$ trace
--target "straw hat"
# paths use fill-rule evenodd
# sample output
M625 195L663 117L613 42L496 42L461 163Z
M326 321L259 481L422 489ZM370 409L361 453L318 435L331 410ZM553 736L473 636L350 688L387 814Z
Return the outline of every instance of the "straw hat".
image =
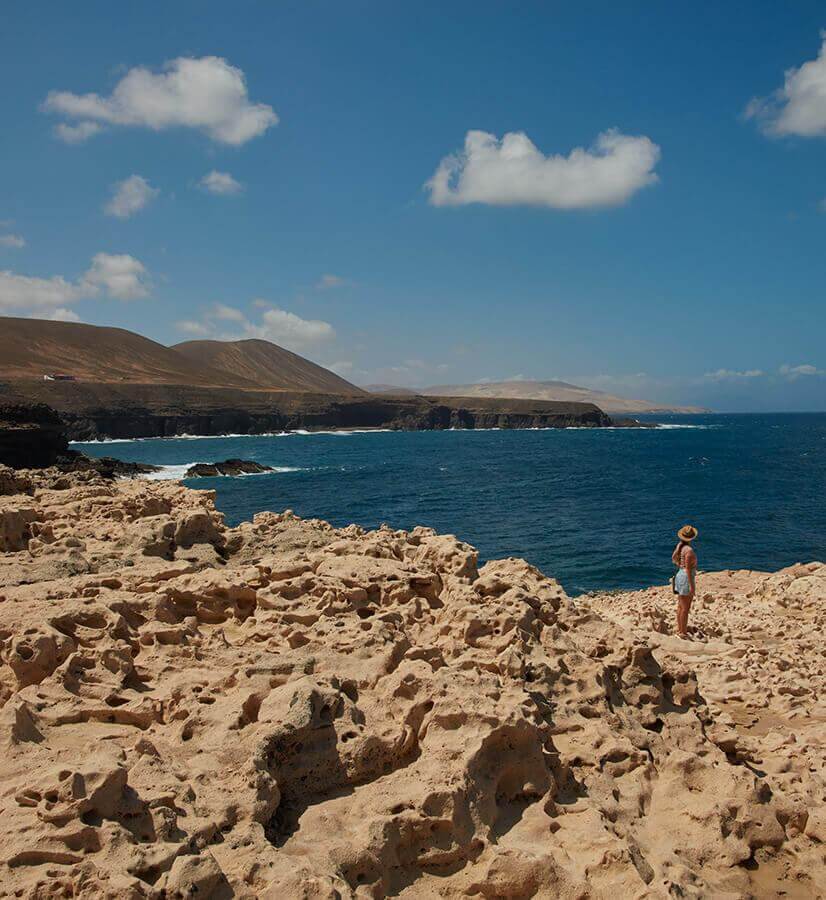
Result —
M682 541L689 542L693 540L698 536L698 532L696 528L690 525L684 525L677 533L678 538Z

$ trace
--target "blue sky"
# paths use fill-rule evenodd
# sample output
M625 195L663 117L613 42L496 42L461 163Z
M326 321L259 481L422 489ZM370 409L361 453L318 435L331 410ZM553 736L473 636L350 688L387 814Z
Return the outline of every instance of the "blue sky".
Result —
M510 378L559 378L656 401L706 404L720 410L826 409L826 252L826 58L820 57L826 14L822 4L760 2L688 5L637 3L329 2L11 3L5 3L0 50L3 125L0 152L0 312L124 326L169 344L198 335L267 337L338 370L352 381L420 385Z

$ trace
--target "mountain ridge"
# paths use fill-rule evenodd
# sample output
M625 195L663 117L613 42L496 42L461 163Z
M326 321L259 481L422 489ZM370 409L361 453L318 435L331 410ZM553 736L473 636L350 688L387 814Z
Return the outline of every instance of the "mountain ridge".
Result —
M182 342L174 345L170 348L193 362L203 359L210 368L220 370L250 383L259 389L302 390L346 394L363 394L364 391L327 369L293 352L271 342L260 339L245 339L236 341L196 340Z
M422 395L439 397L450 396L475 397L593 403L608 413L658 413L662 412L685 413L701 413L710 411L702 407L658 404L643 400L628 398L571 384L560 380L533 381L511 380L507 381L452 385L439 385L423 388L419 391Z
M55 374L62 374L81 382L107 384L145 384L280 391L303 391L360 396L363 391L322 366L271 342L258 339L231 342L209 341L189 341L169 347L127 329L78 323L14 317L0 317L0 378L15 380L39 380Z

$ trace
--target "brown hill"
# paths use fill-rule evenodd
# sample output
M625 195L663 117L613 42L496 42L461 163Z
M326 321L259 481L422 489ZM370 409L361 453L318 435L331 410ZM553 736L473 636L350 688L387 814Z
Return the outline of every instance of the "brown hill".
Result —
M370 384L362 386L364 390L370 393L377 394L386 394L398 396L415 396L421 392L412 389L388 384Z
M206 361L196 363L187 356L128 330L77 323L50 321L26 318L0 317L0 378L21 379L42 379L45 374L66 373L82 381L111 383L120 382L209 386L253 387L243 378L211 369Z
M653 413L657 412L700 413L709 411L699 407L658 405L645 400L631 399L558 381L524 381L520 380L458 385L441 385L422 389L421 393L428 396L436 396L520 399L592 403L608 413Z
M172 349L185 357L195 365L204 365L226 373L234 379L240 379L259 388L306 391L340 394L363 394L362 390L330 371L294 353L266 340L250 339L236 341L194 340L175 345Z

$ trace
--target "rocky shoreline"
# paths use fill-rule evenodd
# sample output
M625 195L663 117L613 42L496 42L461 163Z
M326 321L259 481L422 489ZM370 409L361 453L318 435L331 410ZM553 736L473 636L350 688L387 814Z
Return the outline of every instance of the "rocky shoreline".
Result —
M0 893L10 896L320 898L816 897L824 881L824 663L816 637L823 629L826 566L814 563L778 572L702 575L695 641L679 641L667 635L672 600L666 589L572 600L559 585L520 559L479 563L473 547L429 529L365 531L268 511L231 530L214 507L214 492L189 490L177 483L105 479L99 471L1 471L0 476L0 810Z
M624 419L616 423L594 404L522 400L492 400L485 398L431 398L419 396L333 395L283 391L264 391L167 385L148 385L14 380L0 383L0 404L46 404L57 412L70 440L126 439L186 435L260 434L286 431L361 428L382 428L398 430L422 430L460 428L640 427L637 421Z

